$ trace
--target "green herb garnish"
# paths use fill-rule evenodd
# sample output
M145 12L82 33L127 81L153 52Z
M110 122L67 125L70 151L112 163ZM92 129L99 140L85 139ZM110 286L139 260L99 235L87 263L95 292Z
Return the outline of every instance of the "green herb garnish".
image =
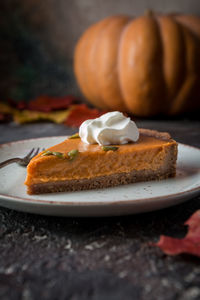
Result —
M73 139L80 138L79 133L77 133L69 137L69 139Z
M102 146L102 150L105 151L114 151L118 150L119 147L113 146Z
M53 155L59 157L59 158L63 158L63 153L57 152L52 152Z
M43 156L48 156L52 155L60 158L63 158L63 153L57 152L53 152L48 150L46 151L42 154L40 155Z
M72 160L78 155L78 150L76 149L72 149L74 150L69 151L67 155L68 155L69 159Z
M42 156L46 156L53 155L53 152L48 150L46 151L45 151L40 155Z

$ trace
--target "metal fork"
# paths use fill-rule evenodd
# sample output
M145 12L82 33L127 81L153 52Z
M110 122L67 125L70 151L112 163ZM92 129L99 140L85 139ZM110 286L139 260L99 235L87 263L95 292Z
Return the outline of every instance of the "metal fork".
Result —
M40 149L41 148L32 148L31 150L25 157L21 158L12 158L0 163L0 168L2 168L8 165L9 164L13 163L17 163L22 166L27 166L31 159L39 153Z

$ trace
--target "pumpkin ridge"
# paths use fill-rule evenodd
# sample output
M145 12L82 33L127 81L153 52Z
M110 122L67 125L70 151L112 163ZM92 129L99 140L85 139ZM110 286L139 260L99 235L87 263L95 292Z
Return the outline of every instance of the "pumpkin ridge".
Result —
M132 23L134 20L134 18L130 18L129 22L126 23L128 24L126 24L121 32L119 39L118 49L116 65L117 71L117 80L119 87L120 93L124 100L124 98L124 96L121 82L120 77L120 55L121 45L123 38L123 36L127 29L131 22ZM131 112L127 106L126 102L124 101L124 106L125 104L126 110L127 112Z
M84 95L87 98L93 103L92 99L90 99L90 94L88 91L88 85L85 74L86 70L84 66L84 52L87 43L87 39L91 32L92 31L93 31L96 25L96 24L86 30L79 40L75 48L74 59L74 73L78 80L78 84Z
M118 50L117 61L117 78L119 86L120 92L123 98L124 99L125 99L124 93L123 91L122 84L120 78L120 63L121 51L121 47L124 35L125 34L127 29L132 22L134 22L134 18L131 18L130 20L125 26L121 33L119 40ZM132 110L132 113L131 111L128 107L126 101L124 100L124 103L127 108L127 112L129 112L134 114Z
M74 64L74 70L76 77L77 77L79 86L83 93L86 98L89 99L90 102L95 105L96 101L95 102L92 96L91 98L91 94L89 90L87 78L86 69L84 66L85 64L84 57L85 53L85 49L87 45L87 41L92 32L94 31L97 24L94 24L94 25L87 29L83 34L79 40L76 46L75 50L74 59L75 57Z
M98 53L97 48L98 50L98 44L101 43L101 37L103 33L106 29L109 24L112 20L112 17L108 17L107 20L107 21L98 32L95 37L94 45L93 46L96 50L95 49L95 54L93 57L93 62L96 66L96 62L98 61ZM101 91L99 83L97 74L98 70L98 67L97 69L94 73L93 71L93 75L95 79L96 83L93 87L98 95L99 99L95 105L102 109L107 109L107 104L105 103L103 98L101 94Z
M164 113L168 112L173 104L173 100L177 95L185 79L185 67L186 69L185 59L184 38L182 32L182 27L175 21L171 15L161 15L156 17L156 20L158 23L160 31L160 35L162 46L163 55L162 62L163 73L163 77L165 84L166 103L163 107L163 111Z
M165 75L164 68L164 46L162 32L161 26L159 20L159 16L157 16L154 14L151 15L151 16L154 20L157 25L158 32L159 36L161 51L161 76L160 80L162 81L163 90L162 95L163 95L162 104L162 108L160 112L164 114L167 108L168 108L167 93L166 95L167 88Z
M174 22L176 22L179 26L180 30L180 34L182 38L183 44L182 42L183 52L183 57L182 62L184 71L183 71L181 84L180 84L176 94L173 99L171 105L169 109L169 113L173 115L178 109L179 111L179 106L180 106L183 101L184 103L184 98L186 98L188 97L183 95L188 95L189 88L191 88L193 84L193 79L188 81L187 80L188 75L187 58L187 48L185 38L185 31L184 27L186 27L174 17L176 16L173 16Z
M81 75L80 76L82 82L83 82L82 86L84 86L86 90L83 90L84 94L86 97L93 105L103 109L107 108L101 98L100 98L98 86L95 74L96 74L96 71L91 71L94 70L94 64L96 69L96 64L95 62L96 58L95 47L98 47L98 39L99 35L97 33L101 32L102 28L102 27L106 26L106 23L109 22L110 16L102 21L98 22L88 29L91 30L88 34L87 40L85 40L85 37L87 33L87 31L83 34L82 39L85 44L82 50L83 51L76 50L78 51L74 54L83 58L81 62L82 66L82 68L79 67L79 71L76 71L76 73L80 72L83 74ZM91 53L93 53L92 62L91 64ZM92 45L88 45L88 39L91 44ZM79 81L80 86L81 86L80 82L80 78Z
M93 44L92 47L95 54L93 56L93 65L95 65L95 70L92 75L95 85L89 84L90 88L90 90L94 92L94 96L96 93L97 97L97 98L93 97L93 102L95 102L95 105L102 109L107 109L107 105L105 104L101 95L100 89L97 76L98 68L96 65L97 57L97 53L96 49L98 48L98 44L100 41L101 35L111 20L112 17L108 17L110 18L105 19L105 24L103 24L103 26L98 29L98 33L97 31L96 34L93 40ZM88 55L87 52L86 55Z
M162 107L158 104L163 97L163 90L164 80L162 79L161 56L161 46L159 28L154 18L147 16L143 16L131 21L124 31L121 41L120 47L119 70L121 87L124 100L130 111L136 115L145 116L154 115L162 112ZM148 43L148 48L147 50L146 43Z
M117 110L126 111L127 109L123 101L123 100L118 82L117 61L118 51L118 47L119 39L121 34L120 31L124 31L120 29L127 25L122 24L128 21L128 17L120 15L118 16L111 17L110 22L106 24L106 25L99 34L99 44L100 44L97 55L97 63L99 67L96 75L101 97L107 108L113 110ZM118 29L116 32L116 28Z
M188 108L187 107L188 99L190 99L193 91L197 82L199 69L197 71L199 64L196 63L199 62L198 57L198 53L196 43L196 38L191 30L186 27L187 26L182 26L182 31L184 36L185 56L185 77L182 85L180 88L179 92L174 100L173 106L171 108L170 112L171 114L175 114L179 113L183 111Z
M199 17L192 15L179 15L177 14L173 16L177 23L178 23L183 26L187 27L196 37L200 42L200 26Z

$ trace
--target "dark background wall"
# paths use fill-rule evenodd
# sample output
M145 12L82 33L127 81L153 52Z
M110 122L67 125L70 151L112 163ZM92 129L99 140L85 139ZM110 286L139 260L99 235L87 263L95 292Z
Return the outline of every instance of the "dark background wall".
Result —
M200 0L118 0L44 0L0 0L0 7L0 98L29 99L41 94L57 95L72 94L78 95L79 93L73 73L73 50L76 42L84 30L93 23L107 16L115 14L142 15L147 9L152 9L159 12L175 12L195 14L200 14Z

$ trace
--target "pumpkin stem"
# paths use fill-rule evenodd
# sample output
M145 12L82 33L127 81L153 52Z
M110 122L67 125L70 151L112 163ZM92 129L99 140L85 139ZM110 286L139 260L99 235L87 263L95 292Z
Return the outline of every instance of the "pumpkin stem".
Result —
M150 9L147 9L144 14L149 17L153 17L154 15L154 11Z

